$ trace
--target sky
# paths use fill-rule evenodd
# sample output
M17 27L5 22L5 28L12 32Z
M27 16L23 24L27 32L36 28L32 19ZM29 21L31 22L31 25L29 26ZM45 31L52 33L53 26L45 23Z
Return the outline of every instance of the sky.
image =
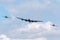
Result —
M0 0L0 40L60 40L60 18L59 20L60 16L60 0ZM16 17L25 18L25 19L40 20L44 22L31 23L27 23L29 22L22 21L16 18ZM10 18L5 19L7 18L4 18L4 16L8 16ZM52 26L54 24L57 26Z

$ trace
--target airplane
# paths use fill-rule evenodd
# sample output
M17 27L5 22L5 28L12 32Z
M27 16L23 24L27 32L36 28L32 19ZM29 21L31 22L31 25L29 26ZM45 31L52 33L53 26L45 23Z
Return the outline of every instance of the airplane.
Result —
M56 26L54 23L52 26Z
M4 16L6 18L10 18L8 16Z
M24 21L22 20L29 22L42 22L44 21L39 21L35 20L25 19L17 17L16 18L21 20Z

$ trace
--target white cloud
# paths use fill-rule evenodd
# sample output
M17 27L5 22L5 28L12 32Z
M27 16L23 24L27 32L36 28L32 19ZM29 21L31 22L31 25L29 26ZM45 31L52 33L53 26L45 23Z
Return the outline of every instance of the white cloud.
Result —
M47 38L43 37L34 39L35 40L47 40Z
M29 31L30 30L35 31L40 29L44 29L48 31L52 30L54 27L53 25L52 27L53 23L51 22L47 22L45 23L33 23L29 24L22 28L21 28L17 30L24 31Z
M48 39L44 37L32 39L14 39L10 38L3 34L0 34L0 40L46 40Z
M19 13L23 13L27 14L28 13L32 10L37 13L39 10L43 10L47 8L50 3L50 1L48 0L47 1L43 0L43 2L41 3L37 0L33 0L31 1L26 1L23 3L24 2L17 4L19 5L13 4L12 6L12 4L7 7L6 8L7 11L13 15L15 15Z
M49 22L43 23L31 23L21 28L20 26L20 28L16 28L16 29L12 31L12 33L15 38L23 38L21 39L26 38L26 39L29 38L27 39L37 38L41 37L43 34L48 33L56 33L52 31L55 31L55 27L53 25L52 27L53 23L48 21ZM17 37L15 37L15 36L16 36Z
M39 22L37 23L31 23L23 27L13 29L10 33L11 34L9 34L11 38L9 39L15 40L46 40L48 39L43 36L45 33L45 35L48 34L53 34L57 35L60 34L60 30L56 30L54 26L53 25L52 27L53 23L49 21L45 23L44 22L40 23ZM9 36L8 38L6 35L1 35L0 38L4 38L2 39L6 40L4 39L8 40ZM12 38L13 38L14 39L12 39ZM17 39L15 39L15 38L16 38Z
M47 40L47 38L43 37L39 38L31 39L20 39L23 40Z
M1 40L10 40L10 38L3 34L1 34L0 37Z

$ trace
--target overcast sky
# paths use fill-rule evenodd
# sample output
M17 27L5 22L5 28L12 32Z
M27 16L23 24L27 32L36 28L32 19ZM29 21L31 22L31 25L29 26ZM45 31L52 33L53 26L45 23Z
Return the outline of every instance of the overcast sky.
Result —
M60 40L60 0L0 0L0 40ZM45 21L43 22L38 23L40 22L37 23L30 23L23 21L17 19L16 17L26 18L27 19L38 20ZM5 19L7 18L4 18L4 16L8 16L10 18ZM52 26L54 24L57 26Z

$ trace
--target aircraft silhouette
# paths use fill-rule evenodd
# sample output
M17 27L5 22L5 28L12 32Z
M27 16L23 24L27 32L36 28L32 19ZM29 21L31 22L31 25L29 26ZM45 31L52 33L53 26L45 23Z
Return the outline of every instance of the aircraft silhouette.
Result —
M3 16L6 18L8 18L8 16Z
M35 20L25 19L17 17L15 18L22 20L29 22L42 22L44 21L39 21Z
M54 23L52 26L56 26Z

